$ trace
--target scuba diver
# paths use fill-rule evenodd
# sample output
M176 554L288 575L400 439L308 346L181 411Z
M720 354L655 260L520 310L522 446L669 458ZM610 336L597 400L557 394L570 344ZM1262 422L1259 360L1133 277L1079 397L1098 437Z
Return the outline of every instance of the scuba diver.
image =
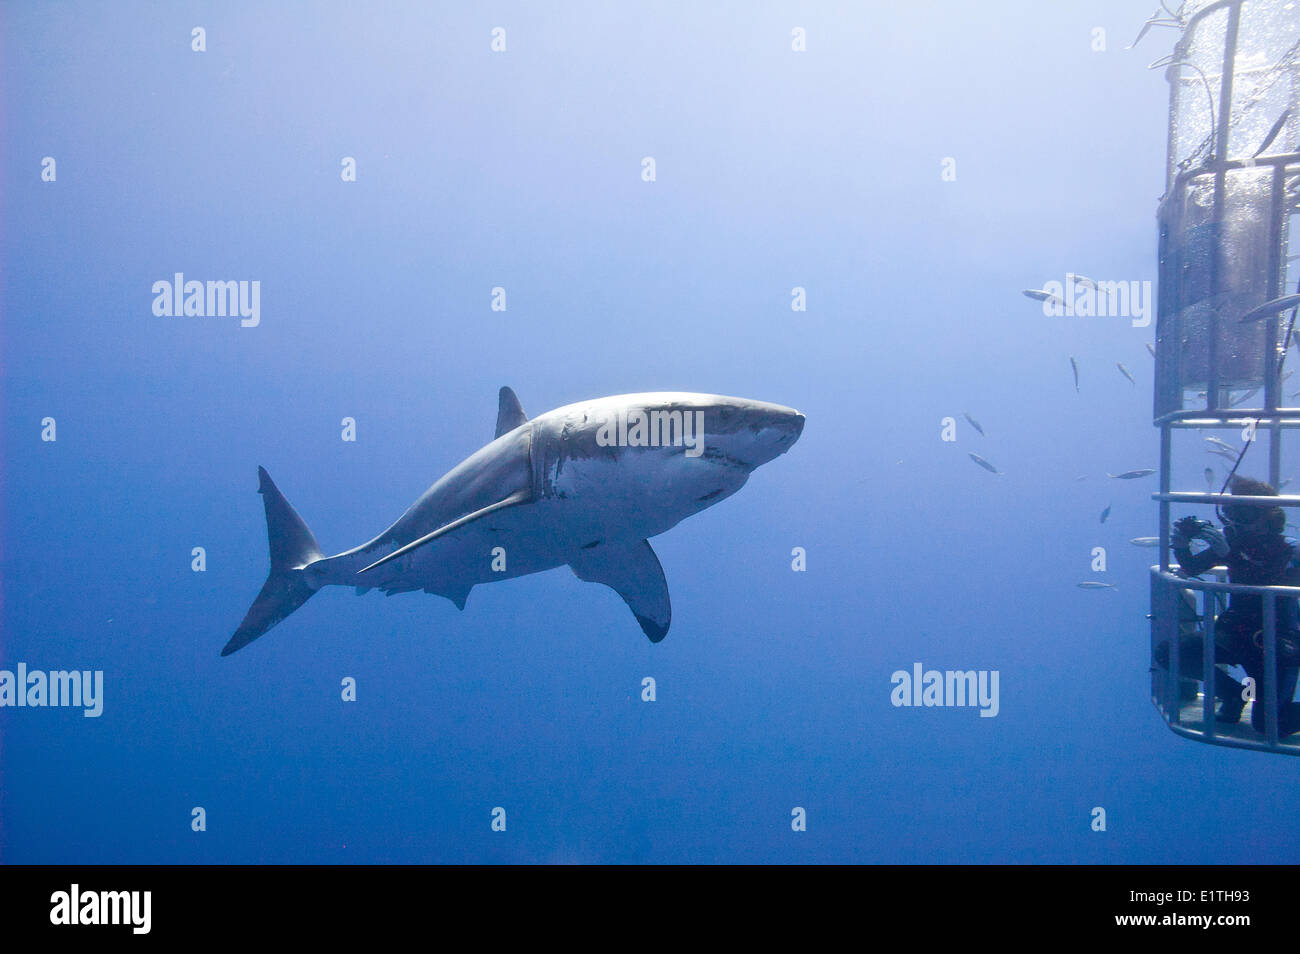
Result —
M1221 507L1222 532L1206 521L1190 516L1176 522L1170 542L1183 576L1197 577L1218 564L1226 564L1230 583L1250 585L1295 585L1300 582L1299 550L1282 536L1286 522L1285 509L1254 504L1226 504ZM1216 663L1241 666L1259 688L1265 673L1263 642L1263 596L1258 594L1232 593L1228 608L1215 619ZM1276 599L1276 645L1277 671L1272 682L1278 694L1278 725L1280 738L1300 731L1300 704L1293 702L1300 662L1300 622L1294 597ZM1235 724L1244 709L1243 686L1222 669L1216 669L1214 693L1221 701L1215 721ZM1203 636L1179 637L1181 673L1202 672ZM1229 490L1233 495L1276 496L1278 492L1268 483L1244 477L1232 477ZM1265 730L1265 708L1259 704L1252 709L1252 726L1262 734ZM1168 643L1162 643L1156 650L1156 663L1168 669ZM1207 545L1201 552L1191 552L1191 541L1199 539Z

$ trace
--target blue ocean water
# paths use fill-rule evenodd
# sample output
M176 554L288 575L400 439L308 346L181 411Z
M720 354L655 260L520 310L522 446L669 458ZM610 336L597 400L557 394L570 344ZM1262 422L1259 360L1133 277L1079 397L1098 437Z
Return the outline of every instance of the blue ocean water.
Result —
M1170 49L1167 32L1125 51L1149 9L1118 0L1007 3L393 4L362 12L347 5L9 4L0 13L3 437L0 668L103 670L103 712L0 707L0 860L7 862L1281 862L1295 859L1300 827L1290 822L1297 762L1176 739L1149 701L1148 570L1153 555L1126 542L1156 531L1152 480L1112 481L1104 475L1157 464L1148 328L1123 319L1051 319L1019 292L1076 271L1107 280L1155 281L1155 202L1163 190L1168 86L1147 64ZM807 416L802 439L734 495L654 540L673 598L673 630L652 646L617 595L562 569L476 588L463 612L439 597L325 590L249 648L218 656L264 580L269 557L255 469L262 464L331 554L372 538L453 465L491 439L499 386L512 386L531 415L586 398L656 389L722 393L790 405ZM893 706L891 675L914 666L999 672L999 711ZM188 278L260 282L260 320L155 316L153 284ZM1093 547L1108 551L1106 574L1092 572Z

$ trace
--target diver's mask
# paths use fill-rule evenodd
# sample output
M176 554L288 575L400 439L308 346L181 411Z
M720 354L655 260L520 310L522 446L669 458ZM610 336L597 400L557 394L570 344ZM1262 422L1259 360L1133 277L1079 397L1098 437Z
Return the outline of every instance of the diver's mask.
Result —
M1286 519L1282 508L1257 505L1228 504L1222 507L1220 515L1226 527L1238 535L1265 536L1274 533L1281 533Z
M1263 527L1267 513L1267 508L1249 505L1236 505L1230 504L1222 507L1222 517L1224 522L1239 532L1254 532L1259 530Z

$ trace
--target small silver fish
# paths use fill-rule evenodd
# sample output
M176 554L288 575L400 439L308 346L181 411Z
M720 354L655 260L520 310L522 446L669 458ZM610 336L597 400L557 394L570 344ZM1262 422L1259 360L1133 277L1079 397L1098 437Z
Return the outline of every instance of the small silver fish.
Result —
M1181 19L1165 5L1162 0L1161 5L1143 24L1136 38L1123 50L1127 51L1133 49L1153 26L1170 27L1180 27L1184 24Z
M1117 362L1117 369L1135 386L1136 382L1133 376L1123 364Z
M1150 29L1158 20L1161 12L1158 8L1149 19L1145 20L1136 38L1123 50L1127 51L1133 49L1142 39Z
M1159 546L1159 536L1145 536L1132 538L1129 542L1135 546L1145 548L1153 548Z
M968 412L963 412L963 415L967 421L981 436L985 436L985 433L979 422L974 419Z
M1237 454L1234 452L1225 451L1217 448L1211 448L1207 452L1231 461L1235 463L1237 459Z
M1050 303L1054 308L1060 306L1063 310L1066 304L1065 301L1055 294L1039 289L1028 289L1022 291L1022 294L1034 300Z
M1079 393L1079 374L1077 362L1075 358L1072 355L1069 359L1072 368L1076 393Z
M1130 471L1117 475L1108 473L1107 476L1114 479L1131 480L1149 476L1157 472L1153 469L1140 469L1136 470Z
M1104 524L1109 516L1111 512L1111 505L1108 504L1102 512L1100 516L1099 523Z
M1229 402L1229 407L1237 407L1245 403L1259 393L1260 388L1255 388L1247 391Z
M1090 288L1099 296L1103 297L1108 302L1111 298L1111 292L1109 288L1103 288L1099 282L1084 275L1076 273L1067 273L1067 282L1072 277L1074 285Z
M1265 152L1273 142L1281 131L1289 118L1291 110L1288 107L1279 117L1267 134L1261 145L1252 158L1257 158Z
M1300 294L1293 294L1274 299L1256 307L1242 316L1240 321L1244 323L1269 318L1281 312L1300 304Z
M1088 474L1084 474L1076 476L1075 480L1076 482L1081 481L1087 479Z
M968 455L977 465L994 474L1002 477L1002 473L992 464L987 460L979 455L968 451Z
M1237 449L1228 443L1216 437L1205 437L1206 442L1220 449L1236 455Z
M1084 581L1076 584L1077 587L1090 590L1115 588L1117 584L1111 583L1106 583L1094 581Z
M1210 467L1206 467L1204 471L1204 476L1207 486L1211 490L1213 490L1215 483L1215 475L1213 469Z
M1152 358L1156 358L1156 352L1154 348L1150 343L1146 343L1145 346Z

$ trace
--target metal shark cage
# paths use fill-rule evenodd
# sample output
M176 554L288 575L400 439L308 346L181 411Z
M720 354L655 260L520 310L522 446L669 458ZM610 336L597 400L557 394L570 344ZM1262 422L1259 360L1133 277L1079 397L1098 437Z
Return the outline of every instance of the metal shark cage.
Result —
M1174 445L1187 449L1188 437L1232 429L1237 442L1253 437L1237 472L1261 478L1266 464L1268 483L1280 487L1285 441L1300 424L1300 407L1285 406L1283 390L1286 356L1299 298L1297 255L1288 256L1288 240L1300 208L1300 4L1295 0L1189 0L1164 23L1183 30L1173 53L1152 66L1164 68L1171 87L1166 192L1159 204L1159 289L1153 422L1161 437L1159 508L1160 564L1151 568L1151 649L1178 646L1180 636L1198 635L1204 652L1196 672L1180 672L1180 652L1168 651L1167 668L1151 663L1151 698L1172 731L1184 737L1213 744L1300 756L1300 734L1279 738L1278 677L1278 611L1300 595L1300 587L1233 585L1222 565L1196 580L1181 575L1170 557L1171 511L1212 518L1205 509L1227 501L1227 494L1174 490L1174 480L1204 465L1175 467ZM1215 722L1216 615L1232 592L1260 594L1263 606L1263 677L1239 722ZM1275 497L1235 496L1232 501L1296 508L1300 495L1285 494ZM1264 706L1264 733L1252 728L1253 707ZM1287 509L1288 518L1300 524L1297 510ZM1300 355L1289 363L1300 371Z

